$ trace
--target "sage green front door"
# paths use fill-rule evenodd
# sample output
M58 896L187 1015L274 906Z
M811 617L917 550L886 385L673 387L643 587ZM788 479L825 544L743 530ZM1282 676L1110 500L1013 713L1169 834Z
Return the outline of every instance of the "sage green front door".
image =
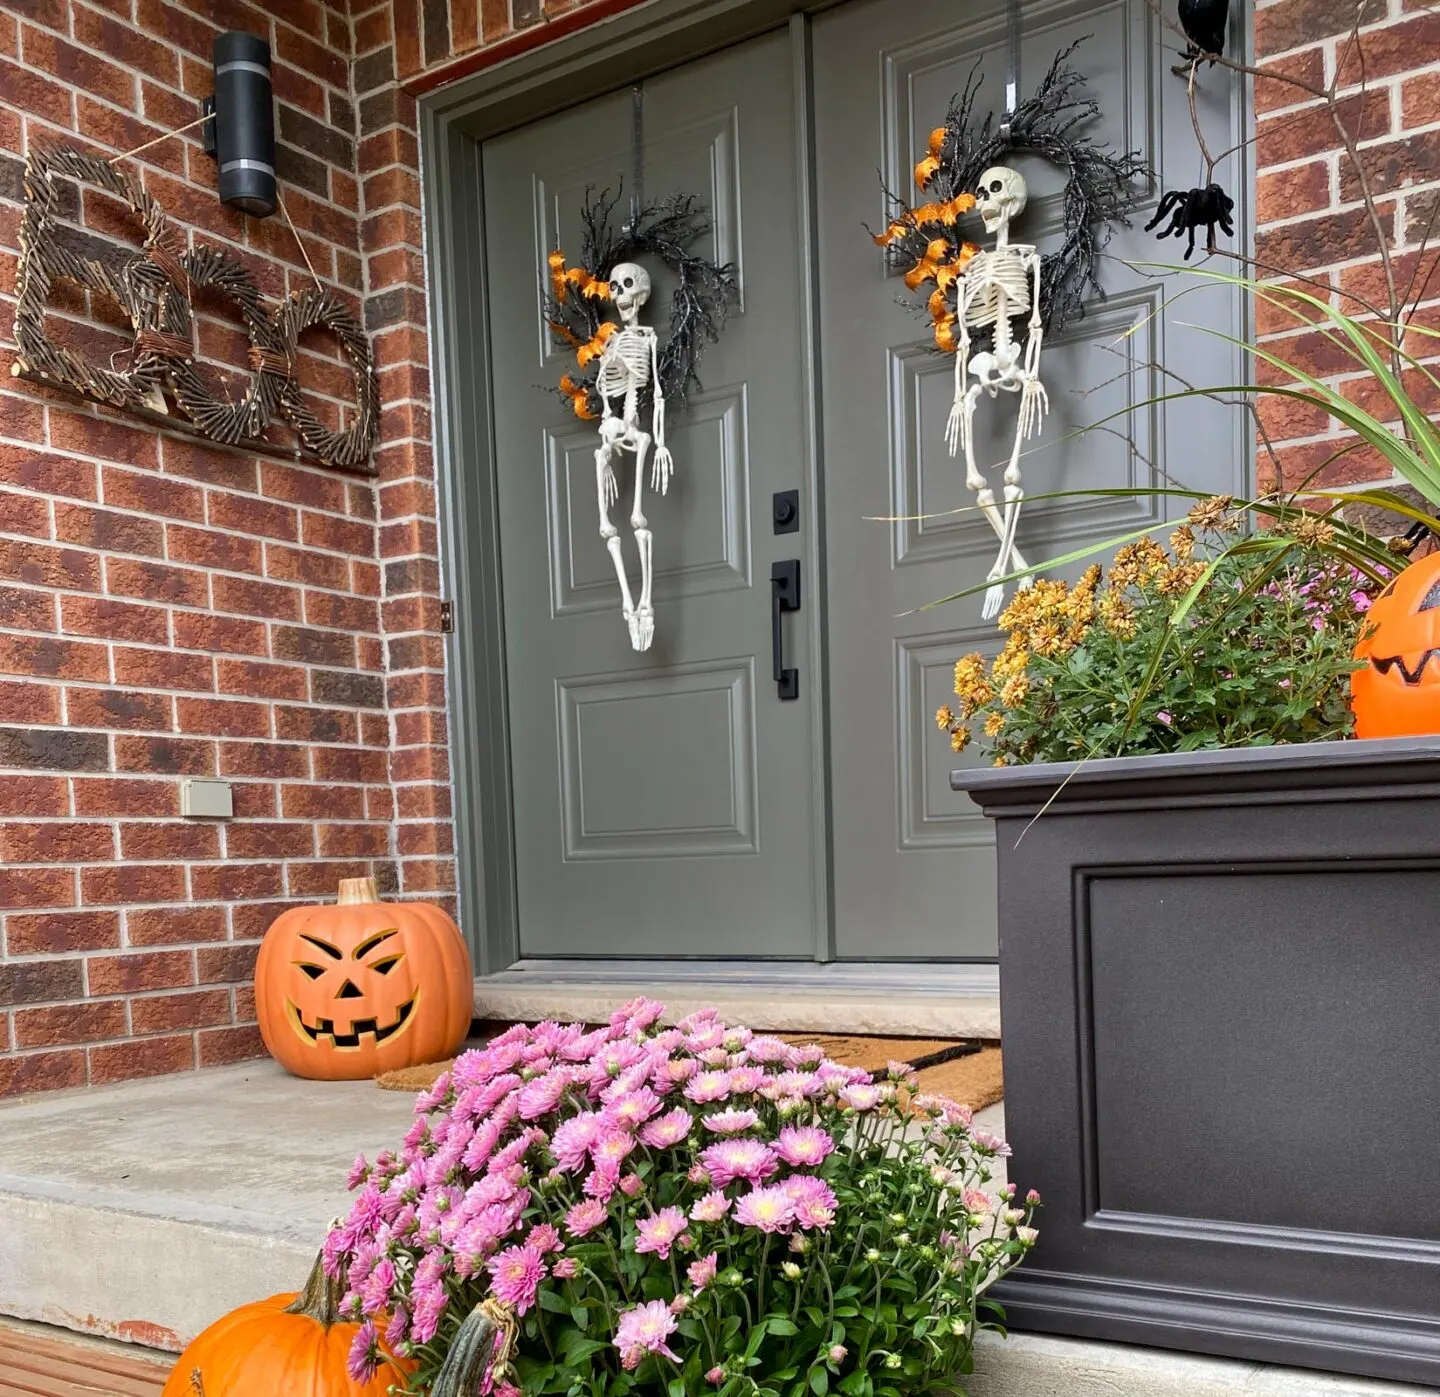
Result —
M566 366L542 325L539 277L548 250L576 247L583 192L630 179L634 104L628 89L492 141L483 150L520 941L522 955L943 961L992 958L996 951L993 840L987 821L947 784L954 760L932 720L959 654L1000 644L975 596L929 612L923 604L984 580L996 543L964 487L964 468L943 446L953 372L868 235L888 214L881 188L911 190L910 170L978 60L985 72L978 112L1002 106L1005 25L1003 0L847 0L786 29L644 83L645 194L697 191L715 213L714 255L740 267L744 306L699 366L705 389L669 434L678 471L668 498L645 503L655 542L656 643L647 655L631 652L596 514L595 431L545 392ZM1243 418L1215 402L1144 405L1170 388L1165 363L1194 383L1236 383L1236 355L1226 341L1175 321L1241 336L1241 306L1228 292L1187 296L1182 315L1165 314L1166 281L1126 263L1174 259L1141 228L1156 206L1153 189L1110 243L1100 271L1108 296L1046 344L1041 366L1052 409L1040 441L1022 460L1028 493L1175 482L1200 490L1236 490L1248 472ZM1031 90L1059 49L1088 35L1073 57L1100 109L1094 134L1185 180L1195 162L1185 83L1171 75L1173 38L1146 0L1026 5L1020 86ZM1033 562L1164 519L1160 500L1034 498L1024 508L1018 542ZM771 564L792 557L801 560L803 610L784 618L787 663L799 667L800 699L782 701L771 678ZM1032 199L1014 237L1052 247L1061 231L1061 181L1054 170L1019 157ZM1003 395L977 416L977 456L997 485L1014 429L1015 405ZM1214 150L1233 144L1230 86L1205 78L1198 110ZM800 532L774 534L773 493L800 490ZM669 292L661 279L647 319L664 333ZM615 517L635 569L623 486ZM1116 413L1111 430L1077 438L1075 429Z
M484 148L488 266L514 802L520 948L525 957L814 957L821 918L822 832L817 823L814 518L806 482L806 405L798 374L803 342L791 54L783 31L646 82L643 96L645 198L696 191L709 207L715 229L709 256L738 266L743 301L718 344L706 348L690 413L666 428L676 470L667 496L644 498L654 547L655 643L642 655L631 650L612 561L600 536L596 484L597 429L541 389L557 382L571 360L544 329L538 270L557 243L578 258L584 194L631 181L633 104L628 90L490 142ZM772 563L801 560L801 609L782 618L786 666L799 668L799 698L782 700L772 675ZM634 587L639 563L629 528L633 463L621 471L621 501L612 511ZM775 534L771 498L787 489L801 490L799 533ZM655 289L642 320L666 331L671 287L654 265Z

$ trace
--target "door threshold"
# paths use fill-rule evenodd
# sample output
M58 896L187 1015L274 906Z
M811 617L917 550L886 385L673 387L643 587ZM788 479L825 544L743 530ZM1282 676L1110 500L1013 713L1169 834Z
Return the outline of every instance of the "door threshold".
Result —
M880 963L819 965L807 962L594 961L535 959L519 961L504 971L476 979L476 1016L493 1020L606 1022L617 1005L640 993L665 1002L671 1020L705 1007L717 1007L729 1020L767 1031L846 1033L883 1036L1000 1038L998 968L993 964Z

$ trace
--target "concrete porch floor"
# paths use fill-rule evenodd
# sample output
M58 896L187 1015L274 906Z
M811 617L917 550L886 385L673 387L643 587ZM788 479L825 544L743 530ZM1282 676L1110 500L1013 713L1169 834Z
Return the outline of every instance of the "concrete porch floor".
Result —
M346 1207L345 1175L355 1154L395 1145L410 1123L413 1098L362 1083L311 1083L292 1078L271 1062L257 1063L94 1090L52 1094L0 1105L0 1314L173 1353L223 1312L239 1304L301 1285L330 1219ZM1145 1349L1017 1335L1005 1342L984 1337L970 1397L1418 1397L1428 1389L1177 1355ZM978 1117L989 1128L1003 1133L1003 1108L996 1105ZM6 1328L0 1324L0 1394L5 1393Z

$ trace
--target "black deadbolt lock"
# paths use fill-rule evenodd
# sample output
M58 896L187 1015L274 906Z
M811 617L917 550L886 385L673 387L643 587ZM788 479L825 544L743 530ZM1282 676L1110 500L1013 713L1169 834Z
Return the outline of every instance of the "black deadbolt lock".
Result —
M775 535L797 532L800 526L799 490L788 490L775 493L773 497L772 512L774 531Z

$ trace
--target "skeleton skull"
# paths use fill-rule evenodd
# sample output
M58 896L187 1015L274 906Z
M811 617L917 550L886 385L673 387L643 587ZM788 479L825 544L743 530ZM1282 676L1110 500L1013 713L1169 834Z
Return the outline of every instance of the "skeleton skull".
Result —
M1028 195L1024 179L1017 171L1008 167L999 166L989 168L980 175L976 192L978 210L982 218L986 232L994 235L1001 226L1019 217L1026 207Z
M613 267L609 280L611 300L622 315L637 313L647 302L651 292L651 280L645 269L637 264L623 263Z

